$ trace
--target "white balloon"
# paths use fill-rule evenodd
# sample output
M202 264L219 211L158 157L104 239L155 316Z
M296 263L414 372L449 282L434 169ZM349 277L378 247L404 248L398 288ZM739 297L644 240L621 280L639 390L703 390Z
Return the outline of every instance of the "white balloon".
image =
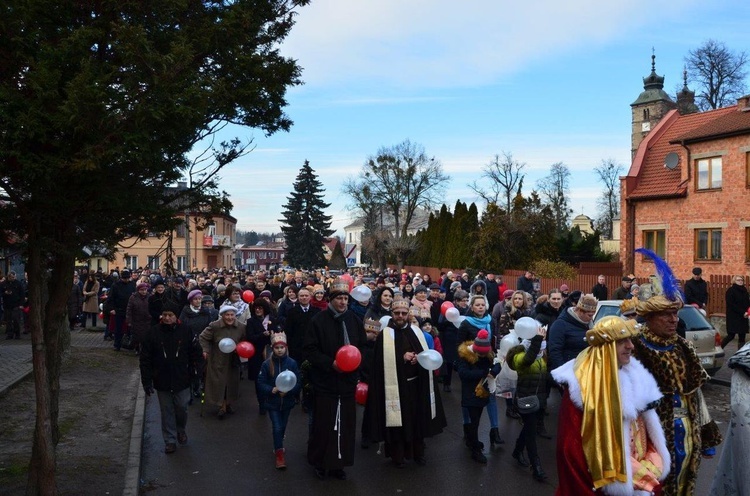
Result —
M537 333L540 326L539 322L534 319L530 317L523 317L516 321L514 328L516 334L522 339L531 339L538 334Z
M517 335L513 331L511 333L503 337L500 342L499 347L499 354L501 359L504 360L509 350L520 343Z
M427 370L432 371L439 369L442 365L443 361L443 358L438 351L434 350L425 350L417 355L417 360L420 365Z
M457 322L461 316L459 310L454 307L455 308L450 308L446 311L445 316L447 320L453 323Z
M220 340L218 344L219 349L224 353L232 353L236 348L236 342L231 338L227 337Z
M296 386L297 380L297 376L291 371L287 370L282 372L276 377L275 384L276 388L281 392L286 393L292 390Z
M102 311L103 311L103 303L100 303L99 306L99 310Z
M362 285L358 285L360 286L355 286L352 290L350 294L352 298L361 303L365 303L369 302L372 296L372 292L368 286Z

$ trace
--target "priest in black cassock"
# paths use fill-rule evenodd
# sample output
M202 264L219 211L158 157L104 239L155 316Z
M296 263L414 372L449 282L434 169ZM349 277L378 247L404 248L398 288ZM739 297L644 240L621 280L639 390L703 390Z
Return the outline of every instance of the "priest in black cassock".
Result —
M399 469L405 466L405 460L413 459L419 465L426 465L424 439L439 433L447 425L434 374L418 364L417 355L428 348L423 332L416 326L409 325L409 301L397 296L391 306L392 318L377 338L371 380L368 391L367 408L371 415L370 435L373 441L385 441L385 453Z
M313 394L313 413L311 433L308 445L308 461L315 469L316 476L323 480L327 475L342 480L347 479L343 468L354 464L356 425L355 391L359 375L358 370L343 373L335 361L336 353L342 346L349 344L361 349L367 340L362 321L348 310L349 286L347 281L338 278L331 286L329 307L315 315L304 338L304 351L311 365L310 378Z

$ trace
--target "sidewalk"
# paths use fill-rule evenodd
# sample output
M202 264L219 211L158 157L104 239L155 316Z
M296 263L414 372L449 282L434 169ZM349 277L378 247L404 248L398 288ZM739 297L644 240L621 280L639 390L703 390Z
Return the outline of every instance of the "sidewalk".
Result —
M19 340L6 340L4 337L0 338L0 397L4 396L10 388L30 375L33 371L31 339L29 334L22 334ZM104 348L113 346L111 342L103 340L103 326L99 324L98 328L77 329L71 332L71 347L90 348Z

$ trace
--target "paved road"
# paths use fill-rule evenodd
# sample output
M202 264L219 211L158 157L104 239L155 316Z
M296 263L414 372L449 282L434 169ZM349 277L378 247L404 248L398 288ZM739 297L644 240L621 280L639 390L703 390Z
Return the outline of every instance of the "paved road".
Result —
M554 450L555 440L538 440L544 468L550 477L546 484L532 480L529 470L518 466L511 457L512 445L520 429L520 424L504 417L504 401L499 401L501 417L501 435L507 443L488 454L489 462L486 466L472 462L462 440L459 392L442 395L449 426L442 434L428 441L427 466L421 467L411 464L404 469L395 468L373 447L367 450L357 449L354 467L347 469L349 480L317 480L305 457L307 433L306 416L298 406L293 410L285 441L288 467L286 471L274 470L270 422L267 417L258 415L253 382L243 381L241 385L242 398L238 406L238 413L221 421L208 413L201 417L198 403L190 407L188 428L189 444L172 455L165 456L159 428L159 410L154 397L147 400L141 477L147 494L156 496L205 494L244 495L315 495L434 494L457 494L502 489L502 494L546 496L553 495L557 479ZM707 460L702 464L697 494L707 494L717 460ZM712 405L728 404L728 387L711 384L705 390ZM559 395L553 392L550 401L551 414L547 419L548 431L555 433ZM482 420L480 435L487 447L489 426L485 415ZM718 408L714 412L723 432L726 427L727 416ZM358 413L361 421L361 407Z

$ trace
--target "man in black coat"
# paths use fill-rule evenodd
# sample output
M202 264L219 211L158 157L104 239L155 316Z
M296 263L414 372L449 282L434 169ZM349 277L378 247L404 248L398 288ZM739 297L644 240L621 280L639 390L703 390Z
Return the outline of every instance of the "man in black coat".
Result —
M16 272L10 271L4 281L0 285L0 294L2 298L6 331L6 339L20 339L20 332L23 316L22 310L25 298L22 283L17 279Z
M595 298L600 301L608 300L608 289L606 285L606 279L604 275L599 275L597 279L597 284L593 286L591 292Z
M131 295L136 292L136 282L131 280L131 271L125 268L121 273L120 277L113 285L108 297L108 301L112 309L109 314L114 315L115 319L114 349L119 352L125 327L127 306Z
M313 317L319 313L320 309L310 305L312 295L308 289L305 287L298 291L297 300L293 307L288 310L284 325L284 330L287 337L288 355L300 364L305 360L305 355L303 349L305 335L309 332Z
M315 467L315 476L323 480L327 475L343 480L347 479L343 468L354 464L356 416L355 391L359 376L357 369L348 372L341 369L336 359L337 351L346 344L362 349L367 340L362 322L348 309L349 291L348 282L340 278L331 285L329 307L313 317L311 327L304 340L304 351L311 364L310 377L314 399L311 433L308 445L308 462Z
M708 297L707 285L706 281L702 279L702 270L699 266L692 269L692 278L686 281L684 288L686 299L686 304L690 305L695 304L699 305L699 307L705 309L707 305Z
M532 271L527 270L524 275L520 276L517 281L516 289L523 291L532 295L535 293L534 288L534 275Z
M486 295L489 303L488 308L492 309L499 300L500 297L499 292L499 286L494 273L488 273L485 282L487 292Z
M187 407L190 399L191 367L198 368L202 357L200 348L188 327L177 322L176 308L167 305L162 312L160 323L152 327L141 346L140 361L141 380L145 392L150 397L156 389L161 413L161 428L167 454L175 452L177 443L184 446L188 440L185 429L187 421Z

